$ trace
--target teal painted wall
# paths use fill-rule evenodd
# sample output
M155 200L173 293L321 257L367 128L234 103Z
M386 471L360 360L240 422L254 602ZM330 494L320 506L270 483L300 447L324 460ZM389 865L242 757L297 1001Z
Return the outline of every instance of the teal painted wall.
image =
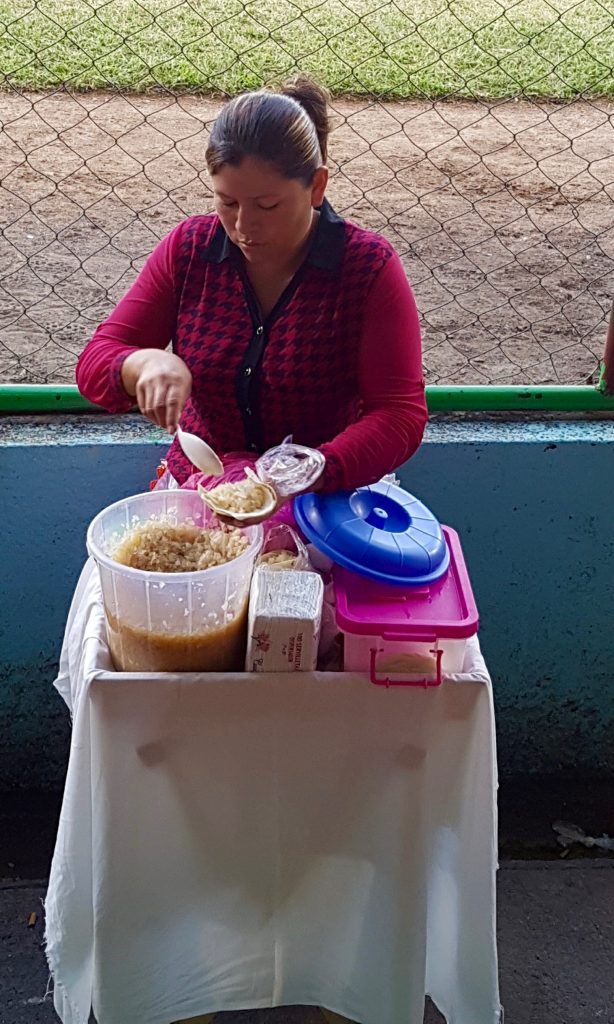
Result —
M571 771L614 775L614 422L466 423L433 425L426 444L401 474L406 488L417 492L442 520L459 530L481 618L480 639L495 687L500 770L504 773Z
M500 766L502 773L539 772L614 773L614 422L503 423L460 420L431 422L422 449L400 473L406 487L422 498L441 520L459 530L481 615L481 641L495 685ZM66 711L52 685L66 614L85 553L85 531L94 514L113 501L146 488L167 441L139 418L133 416L0 420L0 480L4 537L0 597L0 790L18 786L57 788L62 782L66 762L69 728Z

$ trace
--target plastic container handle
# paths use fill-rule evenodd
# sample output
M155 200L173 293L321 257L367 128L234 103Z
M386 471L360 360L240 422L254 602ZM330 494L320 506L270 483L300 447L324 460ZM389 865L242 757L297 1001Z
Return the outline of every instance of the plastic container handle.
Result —
M376 664L379 651L375 648L371 648L370 657L370 681L374 684L388 687L393 686L421 686L425 688L439 686L442 682L442 661L443 651L434 649L429 652L434 655L436 664L436 679L408 680L391 680L387 677L378 677Z
M394 642L403 642L408 640L407 633L400 631L385 631L381 634L383 640ZM423 633L425 634L420 634L412 633L411 638L412 641L428 643L436 643L437 637L433 634Z

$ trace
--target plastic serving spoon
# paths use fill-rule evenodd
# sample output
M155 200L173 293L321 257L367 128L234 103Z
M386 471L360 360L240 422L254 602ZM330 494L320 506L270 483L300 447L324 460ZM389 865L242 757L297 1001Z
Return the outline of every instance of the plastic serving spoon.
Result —
M217 477L222 475L224 471L223 464L217 455L209 445L196 435L185 431L177 426L177 438L184 453L191 463L205 475Z

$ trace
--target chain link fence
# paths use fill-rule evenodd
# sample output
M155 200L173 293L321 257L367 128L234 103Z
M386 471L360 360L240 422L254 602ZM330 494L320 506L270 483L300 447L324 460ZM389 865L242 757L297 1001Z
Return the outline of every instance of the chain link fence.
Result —
M426 377L429 383L516 384L583 383L594 379L614 292L614 7L611 2L455 0L274 0L265 4L231 0L0 0L0 381L20 383L73 382L76 357L96 327L128 287L157 241L183 217L210 211L213 202L203 162L208 130L225 96L305 70L333 91L330 199L341 214L388 237L402 256L422 317Z

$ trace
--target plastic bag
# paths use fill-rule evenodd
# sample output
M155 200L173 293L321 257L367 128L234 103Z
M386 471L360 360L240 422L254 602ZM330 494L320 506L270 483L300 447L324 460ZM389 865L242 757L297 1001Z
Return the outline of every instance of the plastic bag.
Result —
M264 526L265 533L262 550L256 565L267 565L271 568L290 568L294 570L311 570L307 549L295 529L286 523L268 521ZM272 561L266 556L281 555L288 554L288 560L281 559Z
M394 472L393 473L387 474L381 478L380 483L390 484L398 487L402 487L401 482Z
M279 496L283 498L290 498L313 487L324 471L325 465L325 458L319 450L295 444L287 438L282 444L267 450L256 462L256 470L260 478L274 487Z
M600 836L594 837L586 834L584 830L577 826L571 823L558 821L553 824L553 829L557 834L557 842L566 849L576 844L582 845L588 848L597 848L607 851L614 852L614 839L604 833Z
M160 464L157 470L157 479L150 483L150 490L156 490L179 489L180 485L167 468L166 460L163 460Z

